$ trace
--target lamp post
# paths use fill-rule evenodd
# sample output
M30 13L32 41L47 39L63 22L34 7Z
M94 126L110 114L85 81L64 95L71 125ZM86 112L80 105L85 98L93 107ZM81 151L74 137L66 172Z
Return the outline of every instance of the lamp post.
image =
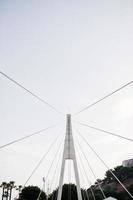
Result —
M45 193L45 177L43 177L43 190Z

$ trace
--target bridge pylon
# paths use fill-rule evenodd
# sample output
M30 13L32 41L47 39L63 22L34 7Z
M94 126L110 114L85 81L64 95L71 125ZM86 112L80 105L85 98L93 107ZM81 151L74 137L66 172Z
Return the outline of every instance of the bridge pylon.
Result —
M72 160L73 162L74 169L75 175L75 179L77 188L77 192L78 200L82 200L82 198L80 186L79 175L78 170L76 157L74 144L72 132L71 118L71 114L67 114L66 119L66 133L64 143L64 147L62 161L60 177L59 184L58 195L57 200L61 200L62 194L62 190L64 175L65 165L65 161L68 160Z

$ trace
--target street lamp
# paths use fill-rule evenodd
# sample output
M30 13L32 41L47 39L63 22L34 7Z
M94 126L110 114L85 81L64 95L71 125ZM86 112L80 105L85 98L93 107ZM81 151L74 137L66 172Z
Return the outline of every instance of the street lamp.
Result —
M43 190L45 193L45 177L43 177Z

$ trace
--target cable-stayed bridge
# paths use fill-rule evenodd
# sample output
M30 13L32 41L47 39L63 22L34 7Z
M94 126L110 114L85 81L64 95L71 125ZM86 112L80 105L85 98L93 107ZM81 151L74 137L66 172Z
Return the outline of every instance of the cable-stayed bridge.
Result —
M110 97L132 85L133 81L130 81L112 92L99 99L88 105L84 108L75 113L69 114L66 115L66 123L65 138L62 138L62 134L60 134L54 138L49 145L47 151L43 154L41 158L36 165L31 171L30 175L27 178L23 184L23 187L25 187L41 165L49 154L56 143L59 147L54 151L53 159L49 165L47 173L44 179L44 184L48 177L56 161L57 164L54 169L55 170L53 174L52 182L50 188L55 187L52 185L57 176L59 180L58 185L59 186L57 200L61 200L62 192L62 188L65 171L65 165L68 160L70 163L68 166L68 182L71 183L72 179L72 168L71 164L73 163L73 169L75 176L75 180L77 188L78 200L82 200L80 180L81 175L87 182L89 188L91 184L89 178L89 177L86 171L86 166L90 171L96 182L97 177L90 162L88 154L85 152L83 147L80 143L81 139L84 144L94 155L104 166L108 170L109 170L112 175L121 186L127 193L127 195L133 200L133 194L131 194L125 186L113 172L105 161L93 147L90 143L88 138L85 137L84 134L75 128L72 128L72 124L77 124L86 128L92 130L113 136L129 142L133 142L133 139L119 134L114 132L102 129L98 127L92 126L88 123L76 121L74 117L100 103ZM58 114L64 117L66 114L59 110L54 106L50 104L42 98L28 89L18 82L3 72L1 70L0 75L7 79L18 87L19 87L34 98L47 106L52 110ZM0 150L1 150L9 146L33 137L48 131L49 129L53 129L60 124L55 124L50 126L49 126L35 132L9 142L0 146ZM100 184L98 183L99 190L100 190L104 200L106 196ZM93 190L91 190L92 195L94 200L96 199L95 194ZM60 170L60 174L56 174L58 167ZM83 157L86 162L88 164L84 166ZM75 132L76 137L73 137L73 131ZM38 200L41 194L41 191L37 199ZM60 161L62 166L58 166ZM70 198L71 200L71 193Z

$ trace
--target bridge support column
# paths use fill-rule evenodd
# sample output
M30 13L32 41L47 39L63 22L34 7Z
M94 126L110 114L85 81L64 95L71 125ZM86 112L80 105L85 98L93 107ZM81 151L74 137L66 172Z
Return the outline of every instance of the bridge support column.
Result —
M77 188L77 192L78 200L82 200L81 190L80 187L79 176L76 157L75 151L73 138L72 133L71 116L70 114L67 114L66 123L66 134L64 144L64 148L62 162L60 177L59 183L59 187L57 200L61 200L62 194L62 190L64 175L65 165L65 161L68 160L72 160L73 162L74 169L75 175L76 184Z

